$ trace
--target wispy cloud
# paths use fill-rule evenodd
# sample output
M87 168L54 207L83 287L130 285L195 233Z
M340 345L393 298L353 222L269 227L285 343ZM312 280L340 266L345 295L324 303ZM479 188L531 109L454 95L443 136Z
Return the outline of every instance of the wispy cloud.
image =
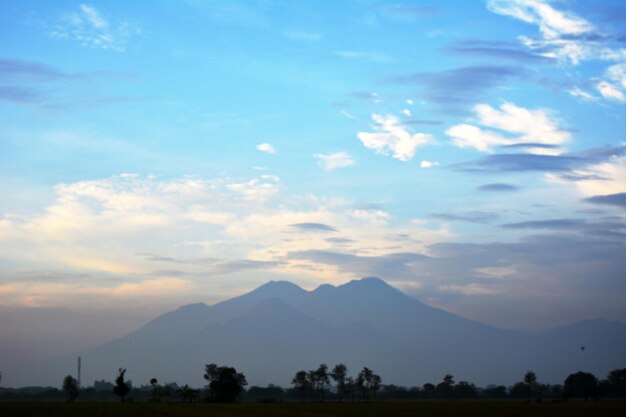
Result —
M376 132L359 132L357 136L364 146L375 151L380 154L389 155L398 160L405 161L411 160L414 156L417 148L434 142L434 136L424 133L412 133L407 130L396 116L388 115L373 114L372 119L374 123L371 128Z
M321 154L317 154L313 155L318 161L318 165L323 169L327 171L332 171L336 169L345 168L354 165L356 161L353 158L353 157L346 152L335 152L337 153Z
M478 187L478 190L482 191L495 192L505 192L516 191L520 189L520 187L511 184L501 183L492 183L488 184L485 184Z
M0 100L17 103L37 105L47 109L60 110L81 106L82 108L103 105L137 101L147 99L143 97L134 97L115 95L102 95L82 89L79 96L72 93L79 86L90 85L90 82L101 80L128 80L133 78L133 74L111 71L99 71L67 72L41 62L14 59L0 58Z
M594 77L586 82L592 82L602 98L615 102L626 102L626 88L623 82L626 63L626 56L619 38L623 35L615 36L606 33L605 28L599 28L589 21L569 12L558 10L545 0L489 0L487 4L489 10L495 13L507 16L537 26L541 35L540 39L523 36L519 37L520 42L533 53L559 62L566 65L578 65L587 60L619 62L607 68L604 74ZM577 86L568 90L573 96L586 100L592 99L591 94Z
M391 84L414 85L420 85L424 92L424 99L438 106L442 111L457 114L465 111L465 107L468 103L475 102L490 89L503 85L514 80L521 80L528 77L528 71L522 67L518 66L486 65L488 66L470 66L436 72L420 72L412 74L389 77L383 81Z
M537 53L529 51L522 44L502 41L472 40L464 40L462 41L457 41L447 46L444 51L456 54L489 58L504 60L511 60L526 63L547 63L550 59Z
M597 204L626 208L626 191L621 193L611 194L605 195L601 195L590 197L585 199L585 201L590 203Z
M499 217L499 214L493 212L477 211L469 211L462 213L434 213L429 215L430 218L447 221L456 221L474 223L489 223L493 221Z
M456 165L452 168L468 172L523 172L534 171L552 173L557 173L562 180L575 182L577 186L590 188L597 192L586 192L585 195L592 195L603 194L599 189L611 189L620 188L621 179L625 178L626 172L623 156L626 152L626 146L587 149L581 152L554 155L519 153L510 153L489 155L477 160Z
M290 225L290 226L300 231L305 232L337 232L337 229L329 225L321 223L298 223Z
M137 25L124 20L112 19L106 16L92 5L86 4L80 4L77 10L64 13L57 22L49 28L48 33L51 37L58 39L71 40L76 42L83 46L93 48L97 48L122 52L127 48L128 41L134 36L141 34L141 31Z

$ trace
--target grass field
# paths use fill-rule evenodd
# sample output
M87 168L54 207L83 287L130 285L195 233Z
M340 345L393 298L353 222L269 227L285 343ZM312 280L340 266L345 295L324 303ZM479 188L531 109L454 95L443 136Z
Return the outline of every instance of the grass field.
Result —
M356 417L378 416L445 417L480 416L491 417L520 417L529 416L538 417L615 416L626 416L626 405L620 401L608 401L593 403L578 402L533 404L525 402L509 401L422 401L400 402L388 402L352 403L303 403L293 402L268 404L254 403L222 404L146 403L80 402L71 404L58 402L8 402L0 403L0 416L17 417L45 416L50 417L140 417L147 416L168 417L200 417L242 417L265 416L279 417L288 416L311 417L331 417L335 416Z

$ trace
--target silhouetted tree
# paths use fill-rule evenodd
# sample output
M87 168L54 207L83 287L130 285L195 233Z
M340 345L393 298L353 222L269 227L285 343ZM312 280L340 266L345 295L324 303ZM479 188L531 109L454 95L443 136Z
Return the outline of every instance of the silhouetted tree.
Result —
M356 384L359 390L363 393L366 400L369 400L371 393L376 393L380 387L382 380L380 376L376 375L373 371L366 367L364 367L358 375L356 380Z
M376 374L373 374L371 378L370 387L369 387L372 393L372 395L375 399L377 393L381 386L382 380L380 376Z
M155 377L150 379L150 384L152 387L152 398L154 402L159 402L160 400L161 391L159 386L158 385L158 381Z
M317 370L313 371L314 383L315 388L317 392L321 392L322 398L322 403L325 399L325 395L326 387L330 382L328 372L328 368L326 364L320 364Z
M421 393L424 398L434 398L436 395L436 388L434 384L430 383L425 383L422 387L422 391Z
M454 397L460 399L475 399L478 395L475 385L465 381L461 381L453 387L453 391Z
M354 401L354 396L357 389L355 380L351 377L347 377L344 385L345 393L349 396L351 401Z
M62 388L66 395L66 402L72 402L78 397L79 393L79 389L77 380L70 375L68 375L63 379Z
M295 375L291 382L291 383L298 392L301 401L304 401L307 393L310 389L310 383L307 372L303 370L299 370Z
M597 393L598 383L597 379L593 374L580 371L574 374L570 374L566 379L564 383L564 389L566 397L584 397L586 402L590 397L597 398Z
M197 401L197 400L199 396L199 391L200 390L191 388L186 384L184 386L177 390L177 392L182 401L185 402L191 403Z
M342 364L337 364L333 369L330 375L337 385L337 392L339 397L339 401L343 401L343 397L345 389L345 385L347 376L347 369L346 365Z
M443 389L445 394L445 398L448 399L450 398L450 395L454 386L454 379L452 375L448 374L446 374L443 379L442 383L440 385Z
M608 396L615 397L626 397L626 368L622 369L616 369L611 371L608 375L605 381L602 382L604 390Z
M523 381L527 388L527 397L529 401L530 401L534 391L536 390L537 383L537 379L536 374L532 371L527 371L524 377Z
M209 400L220 402L235 402L241 393L243 392L244 386L248 384L246 379L243 373L238 373L234 367L218 366L215 364L206 364L204 377L209 383L210 396Z
M130 384L125 382L124 377L127 369L119 368L118 372L119 372L118 376L115 380L115 385L113 389L113 393L121 398L122 403L124 401L126 396L131 388Z

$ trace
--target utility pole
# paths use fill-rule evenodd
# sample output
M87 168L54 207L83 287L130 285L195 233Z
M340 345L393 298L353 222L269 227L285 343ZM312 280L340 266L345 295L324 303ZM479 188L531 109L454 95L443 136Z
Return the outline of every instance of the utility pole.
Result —
M80 388L81 385L81 357L79 356L77 360L77 383Z

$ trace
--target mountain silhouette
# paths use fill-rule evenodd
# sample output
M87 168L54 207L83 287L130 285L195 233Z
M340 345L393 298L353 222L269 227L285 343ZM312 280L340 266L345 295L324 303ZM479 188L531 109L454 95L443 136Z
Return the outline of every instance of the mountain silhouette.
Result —
M440 381L446 373L454 374L457 380L468 380L480 385L509 384L520 380L527 370L534 370L542 382L561 383L568 374L580 370L590 371L603 378L612 369L626 366L626 324L601 319L584 321L534 335L501 329L464 318L424 304L377 278L362 278L339 286L323 285L312 291L307 291L290 282L272 281L248 293L214 305L190 304L164 314L124 337L80 353L83 361L83 381L112 378L119 367L127 368L129 377L139 385L152 378L199 386L203 385L202 372L205 363L229 364L245 373L250 383L262 385L271 383L287 386L297 370L315 368L321 363L345 363L353 374L366 365L380 374L385 382L411 386ZM75 355L22 371L23 384L58 384L59 375L71 374L75 367Z

